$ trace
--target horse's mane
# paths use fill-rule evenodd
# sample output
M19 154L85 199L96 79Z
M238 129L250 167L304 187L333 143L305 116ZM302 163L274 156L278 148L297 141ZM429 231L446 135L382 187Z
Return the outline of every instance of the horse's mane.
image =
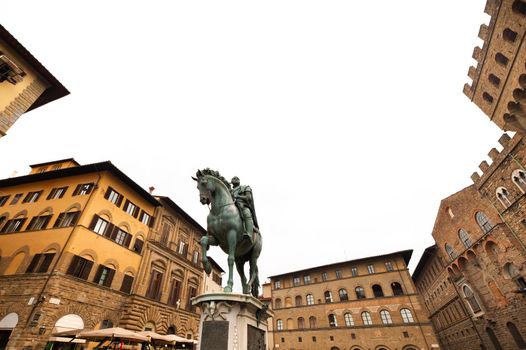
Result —
M231 185L229 181L224 178L218 171L213 170L209 168L205 168L207 169L199 170L197 173L198 178L199 176L199 172L204 175L209 175L214 177L224 183L228 190L229 190L231 189Z

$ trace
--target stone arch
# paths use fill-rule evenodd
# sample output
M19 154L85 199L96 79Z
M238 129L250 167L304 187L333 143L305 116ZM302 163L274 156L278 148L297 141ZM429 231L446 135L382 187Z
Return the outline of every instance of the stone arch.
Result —
M10 213L6 211L7 212L5 212L1 214L0 213L0 218L3 217L5 217L7 221L9 219L10 215Z
M99 211L97 215L102 218L105 219L106 219L111 222L113 219L111 212L105 209Z
M151 262L151 266L154 267L154 266L163 269L161 270L166 270L167 266L167 261L166 263L165 259L161 259L157 258L159 259L154 260Z
M112 258L108 258L110 259L105 260L103 264L105 266L112 265L114 266L116 271L120 270L119 269L119 265L118 261Z
M90 258L93 262L97 262L98 261L98 257L96 252L94 250L90 249L84 249L77 255L86 258L86 256Z
M122 228L124 228L126 232L131 233L131 227L129 223L125 221L120 222L117 226L117 227Z
M146 236L143 231L139 231L135 234L135 238L138 239L140 239L144 241Z
M460 270L461 271L465 271L467 269L468 265L468 261L465 257L461 257L458 259L458 263Z
M156 328L161 326L162 322L161 311L158 307L154 306L150 306L142 313L139 319L139 323L142 330L148 322L155 324Z
M180 328L179 322L179 318L173 313L169 313L165 319L166 328L166 332L164 333L167 333L169 328L172 327L176 328L175 329L175 334L177 334L177 332Z
M45 208L39 212L37 216L41 216L46 214L51 215L53 214L53 208L50 206L49 206Z
M6 315L5 316L0 318L0 328L3 329L14 329L17 325L19 321L19 317L18 313L14 312L11 312Z
M409 345L405 345L402 349L403 350L419 350L419 347L415 346L417 345L407 344Z
M193 318L189 318L186 323L186 326L185 333L191 333L193 334L193 340L197 333L198 325L195 319Z
M184 271L181 269L177 267L172 270L172 274L178 277L183 278L184 278Z
M116 311L105 310L105 311L101 313L99 319L99 323L100 323L105 320L108 320L112 322L114 324L112 325L117 325L120 318L120 313Z
M352 345L350 348L350 350L364 350L364 348L358 345Z
M74 203L67 207L66 210L63 211L66 212L74 211L75 208L77 211L81 211L81 207L80 203L76 202L77 203Z
M19 212L13 216L13 219L15 219L19 217L27 217L28 213L28 211L27 210L23 210Z
M11 255L12 258L4 272L4 275L13 275L19 273L22 267L24 266L29 255L29 248L27 245L20 248Z
M193 276L189 278L188 283L191 284L198 285L199 283L198 279L196 278L198 277Z
M376 350L390 350L390 348L384 345L379 345L374 348Z
M54 324L61 318L69 314L73 314L77 315L83 319L85 328L92 329L94 328L100 318L100 312L97 313L94 308L89 309L88 307L81 304L75 303L70 303L64 306L57 315L55 319Z
M50 252L59 252L61 250L61 246L58 243L54 242L45 247L42 251L43 253Z
M127 267L123 270L124 275L125 274L127 274L132 276L133 277L137 276L137 274L136 270L132 267L129 266Z

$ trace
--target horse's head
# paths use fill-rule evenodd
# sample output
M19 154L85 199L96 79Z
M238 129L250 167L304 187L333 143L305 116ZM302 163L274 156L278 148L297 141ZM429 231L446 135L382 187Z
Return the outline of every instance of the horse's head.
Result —
M201 170L197 170L196 177L191 178L197 182L197 188L199 191L200 201L203 205L207 204L211 204L212 194L215 189L214 182L209 175L202 174Z

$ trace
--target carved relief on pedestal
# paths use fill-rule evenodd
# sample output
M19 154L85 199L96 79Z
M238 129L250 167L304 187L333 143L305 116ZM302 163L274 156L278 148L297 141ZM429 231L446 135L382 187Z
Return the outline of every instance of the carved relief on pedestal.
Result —
M206 302L201 304L200 306L204 316L205 321L211 320L215 320L219 319L226 320L225 315L230 313L231 309L232 309L232 305L224 301L217 302L213 301L209 301L211 302Z

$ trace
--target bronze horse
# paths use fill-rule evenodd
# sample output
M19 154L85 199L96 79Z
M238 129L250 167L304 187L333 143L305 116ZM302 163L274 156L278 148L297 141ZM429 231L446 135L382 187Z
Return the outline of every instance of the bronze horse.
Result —
M200 202L204 205L211 205L210 212L207 218L207 234L201 240L203 266L208 275L211 271L211 266L206 253L210 246L219 245L224 252L228 254L228 280L223 292L232 292L233 280L233 267L234 261L240 277L244 294L251 294L258 298L259 283L257 261L262 249L262 239L259 231L254 232L253 244L249 239L243 239L244 226L238 209L235 204L230 192L231 184L217 172L209 169L198 170L195 179L200 195ZM250 269L248 283L244 270L244 265L248 260Z

